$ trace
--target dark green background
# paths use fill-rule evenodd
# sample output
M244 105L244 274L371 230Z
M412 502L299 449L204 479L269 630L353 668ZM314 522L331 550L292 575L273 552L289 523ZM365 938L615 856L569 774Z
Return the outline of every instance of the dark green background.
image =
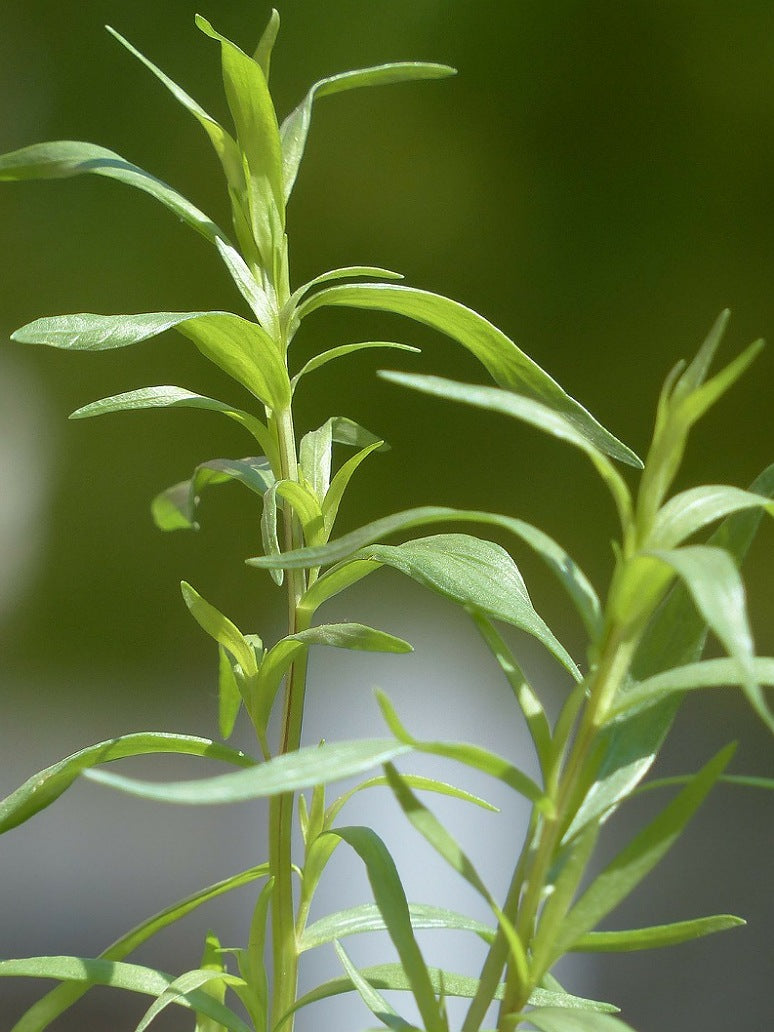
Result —
M351 67L407 58L447 61L461 72L455 80L353 93L320 102L289 214L293 282L338 265L375 264L402 271L410 283L453 296L492 319L626 442L644 453L659 385L674 360L690 356L722 306L734 309L725 357L774 327L774 5L770 1L416 0L296 0L285 3L271 82L281 116L294 106L312 80ZM205 458L242 453L240 432L201 413L161 413L68 424L66 414L92 399L150 383L175 383L238 400L232 388L179 338L171 334L132 350L79 357L3 344L3 371L28 392L37 424L18 423L13 406L0 413L6 441L17 435L48 464L36 558L0 624L3 705L22 705L32 724L15 743L0 723L2 749L35 741L38 722L61 721L63 692L112 734L113 685L133 693L132 728L154 709L160 692L204 680L213 656L180 602L177 584L184 576L241 622L271 636L277 630L269 581L241 564L258 550L254 511L236 487L205 500L201 534L161 536L148 520L147 499ZM0 150L7 151L43 139L82 139L104 144L172 183L223 225L229 221L216 163L198 126L102 29L114 25L217 115L225 118L215 46L192 27L197 8L245 48L252 46L270 8L248 2L4 0L0 53ZM333 412L349 415L388 438L394 449L364 470L340 529L409 505L432 503L496 509L533 520L561 540L602 587L609 567L610 506L580 457L515 425L401 392L374 376L384 359L363 356L320 373L299 392L299 424L311 429ZM213 251L150 199L107 181L87 178L59 183L4 185L1 192L0 336L44 313L228 309L239 303ZM724 481L745 486L774 456L771 350L696 431L679 485ZM482 379L480 369L457 345L396 319L336 313L318 317L294 342L298 362L336 342L393 337L423 346L422 356L387 363L464 379ZM748 742L740 768L765 770L767 741L741 705L729 699L689 711L671 765L681 770L701 721L707 749L737 733ZM772 651L771 529L766 527L748 568L752 616L760 651ZM518 557L540 608L577 652L582 638L536 564ZM765 848L767 812L762 801L721 800L746 817L734 835L750 836L749 850ZM33 475L22 462L6 464L2 492L9 497ZM68 744L86 744L77 711L59 725ZM168 727L186 731L185 695L174 695ZM701 1023L706 1032L734 1020L731 1005ZM0 543L9 552L23 547L24 526ZM718 837L731 816L718 805ZM33 768L17 760L22 778Z

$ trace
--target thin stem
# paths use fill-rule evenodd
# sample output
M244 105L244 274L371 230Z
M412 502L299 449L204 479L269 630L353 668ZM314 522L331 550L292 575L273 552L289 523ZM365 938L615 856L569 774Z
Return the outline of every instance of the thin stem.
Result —
M285 793L270 800L269 817L269 850L271 867L275 882L272 898L272 947L273 965L272 1028L295 1003L298 966L298 955L295 925L295 907L293 891L292 836L295 793ZM294 751L300 746L303 716L307 664L305 655L293 663L286 678L284 708L280 739L279 754ZM298 472L295 436L291 410L287 409L277 414L276 426L279 445L282 479L298 480ZM305 628L309 621L298 607L307 585L303 570L287 570L286 574L288 606L288 633L293 634ZM294 549L302 545L301 532L290 508L287 504L284 509L284 548ZM292 1032L293 1022L290 1018L286 1032Z

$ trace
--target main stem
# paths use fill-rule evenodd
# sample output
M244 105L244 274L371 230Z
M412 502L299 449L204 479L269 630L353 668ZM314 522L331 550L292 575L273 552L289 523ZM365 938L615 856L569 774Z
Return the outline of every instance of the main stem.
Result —
M295 909L292 880L293 876L292 834L295 797L292 792L273 797L270 802L269 817L269 854L274 883L272 898L272 933L273 987L270 1029L274 1027L280 1019L295 1003L297 986L298 958L295 924ZM302 728L307 664L305 655L293 663L287 675L279 753L292 752L299 748ZM298 480L295 434L291 409L277 413L277 427L282 479ZM293 634L304 629L304 621L299 611L299 604L306 588L306 577L303 570L287 570L288 633ZM289 507L284 508L284 542L286 550L302 546L300 528ZM287 1032L292 1032L292 1017L287 1024Z

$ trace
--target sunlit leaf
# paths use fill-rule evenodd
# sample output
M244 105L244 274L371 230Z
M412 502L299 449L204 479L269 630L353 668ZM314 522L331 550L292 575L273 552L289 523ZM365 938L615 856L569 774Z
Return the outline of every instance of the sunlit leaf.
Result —
M323 306L332 305L380 310L402 315L429 326L453 338L473 353L488 370L498 385L535 399L564 414L575 426L578 432L605 454L639 468L642 464L636 455L609 432L581 405L567 394L556 381L492 324L472 310L455 301L429 292L392 284L353 284L326 288L305 301L298 310L300 318Z
M237 985L241 984L241 980L232 975L225 974L221 971L207 969L190 971L174 979L164 991L150 1007L136 1027L134 1032L143 1032L159 1014L171 1004L178 1004L187 999L192 991L202 989L201 995L209 996L217 1006L223 1007L223 1000L215 996L210 989L213 983ZM197 1014L196 1032L219 1032L226 1027L218 1020L211 1023L208 1016L206 1026L201 1019L205 1014L209 1015L209 1010Z
M343 495L352 477L364 460L373 452L381 450L384 446L384 442L377 441L372 444L360 450L340 467L332 479L323 499L322 510L326 538L330 533L335 522Z
M335 940L334 945L339 959L353 986L370 1011L388 1027L399 1032L422 1032L404 1020L357 969L339 943Z
M556 1007L541 1007L527 1013L525 1017L539 1032L634 1032L631 1026L608 1014L582 1009L567 1009Z
M774 516L774 502L769 498L726 485L708 485L684 491L671 498L658 513L654 525L651 539L654 547L669 549L681 544L684 540L707 525L732 513L755 507L759 507Z
M166 385L138 389L100 400L79 408L70 415L70 419L87 418L117 412L161 408L193 408L220 412L244 426L258 441L275 468L279 466L276 443L265 424L255 416L223 402L174 386Z
M266 27L253 54L253 59L261 68L268 83L269 79L271 57L280 27L280 17L277 9L273 9Z
M342 73L320 80L311 87L304 99L283 122L281 128L282 154L285 198L290 197L306 144L314 101L329 95L366 86L388 84L425 79L437 79L455 74L455 70L444 65L415 62L403 62L389 64Z
M363 350L380 349L400 350L419 354L421 349L408 345L394 342L380 341L370 341L337 346L314 356L293 376L291 382L294 390L300 378L335 360Z
M267 568L278 566L289 568L318 567L350 558L364 548L389 535L432 523L475 522L502 528L514 534L538 554L567 591L587 626L593 629L594 636L598 633L601 621L599 600L589 581L577 565L557 543L536 527L512 517L473 510L465 510L443 507L424 506L400 512L372 522L322 547L302 549L283 553L282 558L257 557L246 560L249 565ZM370 571L346 571L342 567L331 571L314 584L310 592L315 592L316 606L354 581L347 578L352 575L355 581ZM335 578L335 584L322 585L326 577Z
M233 803L291 792L356 775L411 751L411 746L391 739L368 739L325 744L282 755L234 775L218 776L204 779L162 783L144 781L92 771L84 773L90 779L132 795L164 802L188 805L203 805Z
M91 173L114 179L146 192L158 200L178 217L210 241L220 238L227 240L223 231L202 212L167 184L107 148L79 141L58 141L36 144L0 156L0 181L67 178L87 173Z
M160 996L176 980L170 975L142 966L100 959L55 956L0 961L0 977L30 977L83 982L115 987L153 996ZM232 1032L251 1032L246 1023L226 1007L199 990L193 989L183 995L177 994L172 1002L184 1007L208 1014Z
M255 654L245 637L233 623L208 602L184 580L181 584L182 594L187 607L196 621L208 635L229 652L240 665L246 676L257 674L257 664Z
M253 767L255 762L243 753L205 738L164 733L145 732L126 735L99 743L74 753L33 776L0 803L0 834L22 823L55 801L75 780L79 774L96 765L131 756L166 753L176 753L206 757L242 767Z

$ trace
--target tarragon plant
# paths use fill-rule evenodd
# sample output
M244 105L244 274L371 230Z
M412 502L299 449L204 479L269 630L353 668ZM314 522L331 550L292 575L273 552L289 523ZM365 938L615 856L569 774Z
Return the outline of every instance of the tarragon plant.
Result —
M78 314L36 320L12 335L17 342L92 351L126 347L175 328L237 383L242 402L220 401L178 386L151 386L94 402L72 413L78 419L149 408L198 408L222 414L243 427L249 457L210 459L152 501L153 518L163 531L196 527L198 499L204 488L238 480L260 504L261 555L247 560L270 591L267 571L286 599L288 633L272 644L239 627L188 583L181 584L184 604L219 649L219 739L228 739L242 709L255 730L256 758L213 740L165 732L124 735L81 750L32 777L0 804L0 831L10 831L53 802L80 777L163 803L208 804L269 798L265 860L172 905L117 939L96 958L64 956L1 960L0 975L51 978L60 983L16 1021L12 1032L40 1032L97 983L144 993L153 998L137 1032L169 1005L188 1009L197 1032L291 1032L297 1011L325 997L355 990L383 1028L448 1032L447 997L469 1000L461 1031L615 1032L629 1028L611 1005L569 994L551 972L570 951L619 951L667 946L738 925L741 919L723 914L623 932L596 928L663 857L726 768L734 748L725 748L697 773L643 783L687 691L738 685L770 730L774 725L762 688L774 684L774 659L755 658L738 568L763 512L774 514L774 466L747 490L715 484L668 495L692 427L748 367L761 347L757 342L717 373L709 372L728 317L720 316L695 358L672 369L659 398L652 443L644 464L492 323L454 300L399 283L395 272L360 266L335 269L295 287L289 269L286 214L317 100L346 89L450 76L451 67L409 62L367 68L322 79L280 124L267 86L279 17L275 11L252 56L197 17L196 26L219 47L233 134L116 31L111 34L153 74L201 125L222 163L234 229L229 235L172 187L106 148L79 142L37 143L0 158L0 179L62 178L92 172L144 190L214 245L250 314L208 311L115 315ZM429 376L384 373L394 384L517 419L583 451L608 489L621 526L605 601L565 550L543 531L514 516L427 506L394 513L331 541L342 497L362 462L385 447L381 437L338 415L298 437L294 423L293 396L320 367L366 348L407 349L393 341L344 342L294 369L289 348L297 331L317 310L332 306L394 313L431 327L467 348L482 364L496 386L471 386ZM300 748L308 652L311 646L406 653L409 643L361 623L321 623L317 613L326 601L387 565L466 610L502 669L531 736L540 768L538 781L481 745L419 739L406 728L385 694L379 696L386 731L376 740L341 741ZM464 790L402 770L416 753L432 754L496 778L533 805L505 898L495 899L460 846L423 799L437 792L486 806ZM395 863L374 829L347 825L342 816L353 793L387 784L413 827L484 900L492 917L488 924L439 906L407 902ZM235 948L208 934L199 969L168 974L126 960L137 947L208 900L251 882L259 886L247 942ZM503 546L458 530L467 523L493 527L543 559L583 621L589 642L585 656L573 658L534 609L518 568ZM506 623L536 638L574 681L554 723L495 624ZM310 905L324 869L342 842L363 860L374 899L309 923ZM586 877L602 825L635 794L675 789L668 802L593 879ZM116 758L177 752L221 762L235 770L199 780L157 783L110 774L100 768ZM465 931L485 943L485 961L479 971L445 971L427 964L414 933L425 928ZM298 968L302 953L325 945L338 953L342 974L298 999ZM386 929L397 958L360 970L341 944L345 936ZM381 993L399 989L413 997L417 1018L403 1018ZM327 786L366 773L367 779L337 798L326 798ZM723 658L700 658L709 631L723 649ZM693 543L694 535L723 520L706 543ZM634 493L619 466L640 474ZM406 538L407 533L433 527L428 536ZM297 820L304 848L293 847ZM354 450L344 459L335 444Z

